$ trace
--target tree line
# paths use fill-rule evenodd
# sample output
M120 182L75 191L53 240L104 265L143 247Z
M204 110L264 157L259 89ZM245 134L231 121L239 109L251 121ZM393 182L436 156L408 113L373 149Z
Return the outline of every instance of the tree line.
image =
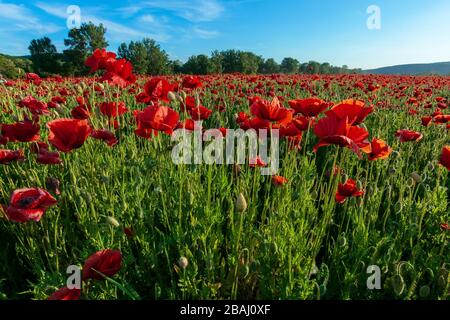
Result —
M132 63L136 74L160 75L179 74L195 74L202 75L222 73L265 74L283 73L288 74L324 74L347 73L359 73L362 69L350 69L346 66L338 67L329 64L312 61L301 63L296 59L291 57L286 57L279 63L272 58L266 59L252 52L236 50L213 51L210 56L203 54L192 56L184 63L179 60L171 60L169 56L154 40L146 38L142 40L120 44L117 52L118 58L124 58ZM84 65L84 61L96 48L106 48L109 44L105 37L106 29L102 24L96 25L91 22L82 24L80 28L70 30L64 42L66 49L59 53L49 37L32 40L28 48L31 56L24 58L17 58L0 55L0 74L8 78L15 78L26 72L34 72L42 76L48 76L56 74L64 76L82 76L88 74L89 69Z

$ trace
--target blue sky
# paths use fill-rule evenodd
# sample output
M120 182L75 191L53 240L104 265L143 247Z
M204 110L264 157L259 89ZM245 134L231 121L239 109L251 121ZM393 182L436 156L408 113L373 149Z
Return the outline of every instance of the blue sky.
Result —
M42 0L28 1L0 0L0 52L15 55L29 54L27 48L31 39L49 35L59 50L64 49L63 39L67 36L67 6L78 5L81 10L81 22L90 21L104 24L108 30L109 50L116 51L119 43L148 37L153 38L168 52L172 59L186 60L190 55L210 52L215 49L238 49L252 51L267 58L272 57L280 62L283 57L290 56L297 58L302 62L312 60L353 67L368 68L406 63L450 61L450 1L446 0L369 0L318 0L312 1L290 0L160 0L60 1ZM381 15L381 29L370 31L366 24L368 17L367 8L371 5L378 5Z

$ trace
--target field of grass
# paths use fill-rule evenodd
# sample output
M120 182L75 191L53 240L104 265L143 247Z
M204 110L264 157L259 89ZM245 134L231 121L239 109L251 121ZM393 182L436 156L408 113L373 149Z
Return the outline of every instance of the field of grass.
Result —
M248 76L236 74L198 77L203 86L191 89L182 87L183 76L166 77L169 83L177 85L167 99L142 103L136 97L150 78L142 78L123 88L99 82L98 78L22 80L0 84L0 124L11 124L27 118L40 125L39 137L30 142L6 141L0 149L23 150L23 160L0 164L0 203L5 206L0 221L0 299L44 299L66 285L68 265L83 266L87 258L99 250L112 249L121 252L119 269L103 280L85 279L80 299L449 299L449 234L450 176L447 168L439 163L444 146L450 145L448 118L436 116L447 112L450 99L450 77L407 77L358 75L312 76L300 75ZM376 138L385 141L393 151L386 158L370 161L364 151L360 159L353 149L332 145L312 150L319 140L312 127L325 116L322 112L303 133L298 147L292 147L284 137L280 141L280 167L277 174L288 181L278 186L271 176L261 175L260 170L245 164L239 166L216 164L173 164L171 154L174 143L166 131L145 139L135 133L137 112L151 103L168 106L180 115L180 122L190 116L181 108L189 96L213 112L203 123L204 128L239 128L236 118L239 111L250 115L250 98L255 96L270 101L276 96L280 101L280 108L290 109L288 100L318 97L332 106L346 99L360 100L374 109L359 126L369 131L369 142ZM50 128L45 123L60 118L72 118L82 95L91 110L87 121L92 129L109 129L119 141L113 146L90 136L79 148L60 153L61 164L45 165L36 162L36 140L48 142ZM48 191L58 202L48 207L40 221L16 222L7 216L11 193L21 188L40 188ZM352 178L364 195L338 203L335 198L339 183L343 183ZM113 119L100 112L102 102L123 102L128 110ZM381 289L368 290L366 283L371 274L366 271L373 264L381 269ZM395 133L402 128L420 132L424 138L402 143ZM31 103L18 103L29 95L42 102L58 101L36 111ZM420 119L432 115L431 123L425 127ZM50 151L58 150L50 143Z

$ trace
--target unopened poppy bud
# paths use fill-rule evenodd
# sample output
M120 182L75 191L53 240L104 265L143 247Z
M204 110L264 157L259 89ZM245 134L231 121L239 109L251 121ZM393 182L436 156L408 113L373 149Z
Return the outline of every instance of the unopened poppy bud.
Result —
M401 295L403 292L405 287L405 283L403 278L400 274L396 274L392 279L392 287L394 291L397 295Z
M360 180L359 182L358 180L357 185L358 190L362 190L363 188L363 184Z
M170 91L169 91L167 95L170 101L174 102L178 99L177 98L174 92Z
M183 257L180 258L178 262L179 267L183 269L186 269L188 265L188 260L187 258L183 256Z
M181 91L179 94L182 99L183 102L186 101L187 95L184 91Z
M119 227L120 226L119 222L113 217L109 216L107 218L107 222L111 225L115 227Z
M60 191L59 189L60 185L60 181L58 179L50 177L46 179L46 186L47 190L48 190L53 193L57 195L60 195Z
M399 152L395 150L392 152L393 157L395 158L399 158L401 156L400 152Z
M430 287L426 285L425 285L421 287L420 286L419 293L420 297L425 298L429 296L430 292Z
M240 193L237 198L235 203L235 207L238 212L244 212L247 208L247 203L245 198L243 194L241 193Z
M417 172L413 172L411 175L411 177L416 183L420 183L422 182L422 178L421 177Z

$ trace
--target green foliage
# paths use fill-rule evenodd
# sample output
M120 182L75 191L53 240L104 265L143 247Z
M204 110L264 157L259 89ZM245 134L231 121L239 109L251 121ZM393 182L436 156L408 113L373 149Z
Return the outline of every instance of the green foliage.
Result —
M296 59L289 57L285 58L284 58L282 62L280 67L282 72L285 73L290 74L294 74L298 72L299 68L299 61Z
M87 57L96 49L106 48L109 45L105 38L106 28L101 24L97 26L91 22L87 23L83 23L79 28L74 28L69 31L68 36L64 41L65 46L69 48L63 52L64 58L64 64L63 69L66 74L73 75L82 75L87 74L88 69L84 64Z
M57 53L57 49L52 43L51 39L47 37L44 37L40 39L33 39L30 44L28 48L30 52L31 57L30 58L33 64L34 71L42 76L47 76L53 74L59 74L63 71L62 68L62 56Z
M131 41L129 44L123 43L118 47L118 57L127 59L129 61L133 64L133 68L137 74L164 75L172 72L172 66L167 53L153 40L148 38L146 38L141 41Z

